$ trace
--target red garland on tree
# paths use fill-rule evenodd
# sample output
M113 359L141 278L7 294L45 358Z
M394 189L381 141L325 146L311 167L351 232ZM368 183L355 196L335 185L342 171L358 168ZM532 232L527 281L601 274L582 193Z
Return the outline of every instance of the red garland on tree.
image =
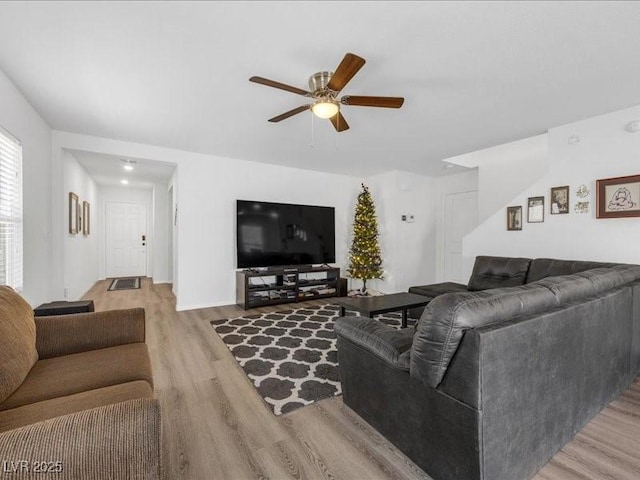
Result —
M359 194L355 212L353 227L353 239L349 254L349 266L347 270L350 277L363 280L362 292L366 293L366 282L370 279L383 279L382 261L380 247L378 241L378 229L374 203L371 195L367 187L362 183L362 192Z

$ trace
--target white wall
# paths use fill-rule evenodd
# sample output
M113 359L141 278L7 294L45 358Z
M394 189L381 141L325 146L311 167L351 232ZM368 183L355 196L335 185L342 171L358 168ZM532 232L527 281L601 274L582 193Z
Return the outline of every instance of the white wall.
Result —
M596 219L595 192L595 183L597 179L640 174L640 133L628 133L624 127L629 121L640 119L640 106L615 112L549 130L549 172L533 185L503 204L502 208L464 240L464 256L473 257L480 254L535 257L551 257L569 259L640 263L640 218L616 219ZM571 193L570 213L565 215L549 215L549 203L550 187L569 185ZM526 199L532 196L545 196L545 223L526 224ZM523 231L506 231L506 205L523 205ZM587 184L591 191L590 199L591 209L589 214L575 214L576 190L582 184ZM576 145L569 144L568 137L578 135L581 140Z
M24 255L23 259L24 277L24 288L22 295L33 306L52 300L51 277L52 268L51 261L53 252L51 247L52 233L51 229L52 197L51 178L52 172L50 160L51 156L51 129L26 100L5 74L0 69L0 125L21 141L23 150L23 175Z
M129 203L144 204L146 209L146 231L149 242L147 242L147 276L152 276L153 272L153 238L149 238L153 234L151 227L153 223L152 218L152 207L153 203L152 194L152 189L143 189L120 187L112 187L100 185L98 188L99 211L97 212L97 217L100 234L99 239L99 272L100 278L104 279L106 275L105 236L106 232L105 225L106 204L110 202Z
M89 290L98 279L98 241L101 234L96 217L99 210L97 186L84 167L80 165L71 152L63 151L64 192L67 196L70 191L76 193L79 198L79 208L82 213L83 200L89 202L91 211L90 217L91 225L90 234L86 237L81 231L74 235L68 234L68 223L66 227L66 234L64 240L64 286L67 299L78 300ZM68 218L68 203L65 210Z
M152 221L153 235L150 237L152 250L152 265L151 269L154 283L170 283L171 279L169 267L170 255L169 256L170 240L169 242L170 226L169 222L170 210L167 185L155 183L153 187L152 192Z
M367 286L385 293L406 291L410 286L433 282L435 275L435 261L437 198L435 186L438 181L433 178L401 171L394 171L369 177L364 180L372 195L376 208L380 236L379 239L383 261L384 279L367 281ZM414 223L402 222L401 216L410 214L414 215ZM358 189L354 195L351 211L350 227L352 223ZM358 280L350 280L350 288L361 288L362 282Z
M177 226L177 168L176 168L169 183L168 188L170 192L170 198L169 203L171 208L169 222L169 246L171 250L170 253L169 278L172 284L172 290L177 299L177 290L178 286L176 273L177 269L179 253L178 249Z
M177 168L172 184L174 188L174 200L178 207L177 224L175 228L173 286L177 299L177 306L180 310L235 303L235 200L246 199L331 206L336 207L336 263L344 269L348 248L348 235L359 182L351 177L316 172L201 154L160 147L62 132L55 132L54 149L65 148L175 163ZM104 272L104 259L100 271Z
M461 165L472 168L479 168L478 177L478 184L479 222L484 221L502 207L505 203L544 176L548 170L548 151L547 134L543 134L447 159L447 162Z
M177 309L187 309L235 303L235 272L236 268L235 235L236 199L305 204L335 207L336 223L336 264L344 269L348 246L347 242L348 226L351 220L351 205L354 200L354 179L346 176L315 172L219 157L209 157L178 162L177 182L178 188L178 219L177 232L179 261L174 275L179 281Z

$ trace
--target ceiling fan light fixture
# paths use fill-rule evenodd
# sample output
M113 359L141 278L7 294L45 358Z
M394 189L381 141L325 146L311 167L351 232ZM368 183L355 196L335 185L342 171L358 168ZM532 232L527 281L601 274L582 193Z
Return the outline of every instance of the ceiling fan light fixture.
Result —
M336 115L339 111L339 106L336 101L326 99L322 99L317 101L312 105L311 109L314 114L318 117L324 119L328 119Z

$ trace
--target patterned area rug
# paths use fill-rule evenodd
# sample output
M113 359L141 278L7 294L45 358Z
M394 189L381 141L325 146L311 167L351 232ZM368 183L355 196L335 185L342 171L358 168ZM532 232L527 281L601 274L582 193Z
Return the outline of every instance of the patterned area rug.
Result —
M125 278L115 278L109 286L108 291L120 290L135 289L139 289L141 285L141 277L127 277Z
M341 389L337 364L336 336L333 330L334 322L339 315L339 305L324 305L316 307L291 310L211 321L212 326L228 347L259 393L276 416L322 399L341 394ZM393 313L375 317L379 321L400 329L400 314ZM358 315L354 311L346 315Z

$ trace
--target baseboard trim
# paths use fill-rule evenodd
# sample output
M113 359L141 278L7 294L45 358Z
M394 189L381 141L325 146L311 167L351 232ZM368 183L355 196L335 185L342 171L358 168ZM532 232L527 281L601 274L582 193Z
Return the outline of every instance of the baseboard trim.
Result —
M165 280L167 279L160 280L156 280L154 277L153 280L153 284L171 284L172 282L172 280Z

